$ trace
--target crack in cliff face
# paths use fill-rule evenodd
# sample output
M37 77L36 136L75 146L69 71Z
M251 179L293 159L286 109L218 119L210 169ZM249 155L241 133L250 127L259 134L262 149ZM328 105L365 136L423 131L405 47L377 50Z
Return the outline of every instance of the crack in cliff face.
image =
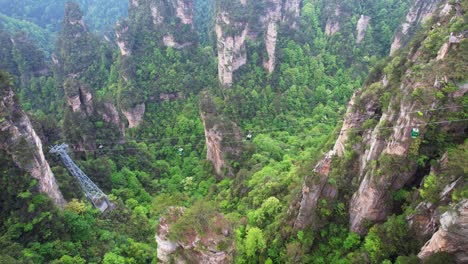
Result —
M30 121L26 114L22 111L10 86L3 88L2 100L0 102L0 112L2 116L2 120L0 124L0 133L2 140L0 143L0 148L4 149L8 154L12 156L13 160L18 167L24 169L34 178L38 180L39 184L39 190L49 196L58 207L63 207L66 203L59 189L54 176L48 163L45 158L41 141L34 130Z

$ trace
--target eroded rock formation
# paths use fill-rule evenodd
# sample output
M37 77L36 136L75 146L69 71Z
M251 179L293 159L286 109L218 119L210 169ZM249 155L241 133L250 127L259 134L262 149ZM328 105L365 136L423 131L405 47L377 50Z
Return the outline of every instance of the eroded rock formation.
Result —
M440 5L442 3L447 2L444 0L416 0L411 7L406 16L405 21L395 35L394 39L392 43L390 51L390 55L394 54L395 51L399 49L408 41L411 36L411 33L422 23L432 16ZM442 9L446 11L446 8Z
M424 260L435 253L440 252L446 252L454 255L457 263L466 263L468 260L468 236L468 200L465 199L448 211L441 215L440 220L440 228L422 248L418 256L420 259Z
M93 101L93 97L90 91L90 89L83 84L78 80L71 76L66 81L64 85L66 97L68 104L72 109L73 112L79 112L83 113L87 115L91 115L94 111Z
M363 41L366 34L367 28L368 28L371 17L363 15L361 15L359 20L358 21L356 29L357 33L356 43L360 43Z
M247 62L246 46L246 42L248 31L248 23L242 19L236 18L236 14L231 12L243 12L247 13L247 7L245 3L237 2L234 0L233 3L235 10L231 10L220 8L216 17L215 30L217 38L218 60L218 72L220 83L225 86L231 86L233 82L233 73Z
M234 72L247 63L246 40L258 41L257 36L264 36L263 41L266 51L267 57L263 58L263 64L266 71L271 73L275 70L276 56L276 47L280 23L285 23L292 29L296 29L297 20L300 14L300 0L268 0L266 1L264 10L251 10L254 8L251 1L243 0L235 0L226 5L220 5L217 10L215 26L215 31L217 38L218 60L218 71L220 83L224 86L228 87L232 85ZM253 12L258 17L253 19L249 17Z
M125 116L127 119L129 124L129 128L134 128L139 126L143 120L144 115L145 111L145 105L144 103L136 105L132 108L124 110L122 110L122 112Z
M233 245L230 237L232 231L230 225L223 215L219 214L213 215L203 215L213 224L203 234L199 233L194 226L186 227L187 229L183 236L178 238L177 240L171 241L170 236L172 225L180 219L185 213L187 209L180 207L170 207L168 213L164 216L160 218L158 229L155 237L158 245L157 254L159 262L164 263L205 263L209 264L228 263L232 262Z
M338 175L342 178L346 178L346 190L352 197L349 207L351 231L363 234L367 232L365 224L385 221L392 210L392 192L398 190L415 180L417 167L415 157L418 153L419 147L427 129L427 124L431 118L444 118L434 111L421 112L420 109L444 107L446 103L453 107L459 105L454 98L466 95L466 91L460 87L446 95L450 102L443 102L433 96L451 81L446 77L432 76L432 79L414 77L412 68L406 68L399 64L403 60L411 61L412 65L426 65L427 61L421 58L424 51L422 47L407 54L407 58L396 58L392 67L402 70L401 74L394 70L380 73L380 77L372 79L374 83L368 85L362 90L356 92L348 107L342 129L334 147L317 165L310 176L306 178L300 198L291 208L296 208L294 226L299 229L312 225L316 227L320 225L316 220L316 212L318 201L322 199L329 200L336 196L336 185L330 184L330 175ZM441 123L442 131L449 131L454 135L462 135L467 126L466 122L456 123ZM439 63L438 69L444 65L443 70L438 72L443 76L454 70L444 64L444 59L437 62L435 55L432 61ZM386 92L392 94L387 104L383 104L381 96ZM413 139L411 133L413 128L419 128L420 136ZM424 93L424 100L414 99L417 93ZM456 107L445 110L449 114L457 111ZM431 225L433 220L423 220Z
M236 124L219 114L210 96L206 92L202 97L200 104L201 111L200 116L204 126L207 151L207 158L213 165L216 174L221 177L226 176L234 177L234 171L228 163L226 156L229 155L233 160L238 159L241 153L241 138L240 131Z
M40 191L48 195L57 206L63 207L66 203L58 187L57 183L48 163L44 156L42 143L32 126L31 122L26 114L22 111L17 99L14 94L6 79L6 75L0 72L0 91L1 95L0 108L0 148L5 150L11 156L18 167L26 171L34 178L38 180Z

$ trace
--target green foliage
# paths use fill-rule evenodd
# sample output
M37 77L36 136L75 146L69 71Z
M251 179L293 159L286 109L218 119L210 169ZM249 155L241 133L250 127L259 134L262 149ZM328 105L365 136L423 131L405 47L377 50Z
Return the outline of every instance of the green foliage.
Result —
M246 251L246 255L252 259L259 253L261 253L266 248L266 244L264 239L262 230L256 227L252 227L247 230L247 234L244 242L245 244Z
M369 256L372 263L379 263L387 258L410 253L417 247L406 222L403 215L399 216L393 216L389 217L385 223L376 225L371 228L365 239L363 249Z

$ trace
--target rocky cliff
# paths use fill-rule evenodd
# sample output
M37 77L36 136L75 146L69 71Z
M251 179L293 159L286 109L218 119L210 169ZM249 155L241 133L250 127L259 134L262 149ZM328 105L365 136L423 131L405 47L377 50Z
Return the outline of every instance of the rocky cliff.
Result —
M440 47L429 49L420 43L430 43L432 34L438 34L449 37L448 23L452 18L442 15L433 21L438 25L437 30L415 41L412 47L406 49L385 66L373 72L364 89L356 92L351 101L340 133L334 147L316 166L311 176L306 179L298 202L294 226L299 229L310 225L319 226L316 220L317 203L321 199L332 200L339 196L351 198L349 204L350 230L362 234L366 233L366 224L385 221L393 209L392 200L392 193L418 181L417 176L423 168L416 162L420 152L427 148L433 138L426 133L448 133L454 138L459 138L463 142L464 132L468 125L460 112L463 107L460 100L467 92L463 85L458 84L461 80L457 74L466 70L466 64L455 65L455 61L463 61L466 54L456 47L452 47L444 59L437 59L437 51ZM419 130L419 136L412 135L415 129ZM459 42L466 43L466 39Z
M468 200L465 200L456 205L448 211L441 215L440 220L440 228L423 247L418 255L423 261L435 253L440 252L446 252L454 255L457 263L464 263L468 262L468 244L465 242L468 241Z
M143 58L147 58L148 52L152 53L155 46L159 48L169 47L177 49L182 49L193 46L197 43L197 36L195 32L193 19L194 5L194 0L173 0L169 1L155 0L131 0L129 8L129 18L121 21L117 24L116 33L116 41L120 51L121 57L119 73L120 77L119 83L120 89L120 93L118 97L119 104L122 114L126 117L130 128L138 127L143 120L146 108L145 101L143 94L143 88L137 78L135 62ZM143 39L149 41L142 42Z
M200 116L204 126L207 151L207 160L211 161L216 174L221 177L227 176L231 177L234 176L234 170L229 164L229 160L234 160L238 159L241 153L241 147L239 143L241 139L240 131L236 124L219 114L210 96L206 94L204 94L201 100L201 109Z
M70 76L65 82L64 86L65 90L65 93L68 105L71 107L73 112L80 112L90 116L94 113L93 97L91 93L90 89L83 84L72 76Z
M215 25L215 31L217 38L218 60L218 74L221 85L230 86L233 82L233 73L247 62L246 45L247 36L249 32L249 26L245 18L244 18L238 14L248 14L246 1L238 1L236 0L231 2L232 7L222 6L218 8Z
M357 34L356 43L360 43L363 41L367 31L371 17L363 15L361 15L359 20L358 20L356 28Z
M232 85L234 72L247 63L246 41L249 39L253 41L259 41L257 37L262 36L262 38L267 56L263 58L263 66L268 73L272 73L275 69L276 57L276 46L279 32L278 29L281 23L288 24L290 29L295 29L297 25L297 20L300 14L300 7L301 1L297 0L266 0L256 5L253 1L241 0L236 0L228 3L219 1L218 7L216 12L215 31L217 39L218 59L218 71L220 83L224 86L228 87Z
M153 31L157 42L162 45L178 48L182 48L196 43L196 35L194 29L193 15L194 9L194 0L173 0L169 1L153 0L147 1L139 0L135 0L131 2L129 9L129 17L128 26L118 31L117 36L125 31L129 30L136 37L139 31L145 30L149 30ZM137 48L126 45L127 48ZM120 40L119 47L122 47Z
M178 221L187 221L182 219L186 213L187 209L180 207L170 207L167 214L160 218L156 236L156 240L158 245L157 253L158 259L161 263L205 263L210 264L227 263L231 263L233 256L232 231L229 223L222 214L205 212L200 216L212 225L205 230L201 230L197 226L179 226L176 228L184 228L182 235L171 239L174 233L178 233L181 231L173 230ZM190 219L196 221L198 220Z
M437 9L444 3L449 4L444 0L416 0L411 7L407 14L404 22L396 33L393 41L391 47L390 52L391 56L397 50L407 43L411 36L415 31L420 24L425 22L429 18L434 15ZM450 5L445 5L443 9L444 14L448 14L448 8L450 8Z
M16 165L30 174L34 178L38 180L39 184L39 190L48 195L57 206L63 207L66 203L58 187L57 183L48 163L45 159L41 141L32 126L31 122L26 114L22 111L17 98L9 84L9 76L0 71L0 91L1 95L0 108L0 148L4 149L13 159Z

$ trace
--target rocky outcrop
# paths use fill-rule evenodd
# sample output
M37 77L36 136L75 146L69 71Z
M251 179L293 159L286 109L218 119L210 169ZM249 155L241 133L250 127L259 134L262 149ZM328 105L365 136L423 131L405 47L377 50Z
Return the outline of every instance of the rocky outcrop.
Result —
M368 28L371 17L363 15L361 15L359 20L358 20L356 28L357 34L356 43L358 44L362 42L363 41L366 34L367 28Z
M26 114L22 110L11 88L7 83L6 75L0 72L0 91L2 95L0 103L0 148L5 150L11 156L18 167L26 171L34 178L38 180L39 190L49 196L58 207L63 207L66 202L63 197L48 163L45 158L43 151L42 143L32 126L31 122Z
M340 17L342 14L341 8L337 3L334 7L333 13L328 17L325 27L325 34L329 36L331 36L337 33L340 29Z
M131 38L137 38L138 32L145 30L151 31L159 43L168 47L172 47L183 48L192 45L196 40L195 36L193 16L194 10L194 0L175 0L165 1L159 0L139 1L135 0L130 6L129 11L129 18L128 22L130 31L134 36ZM152 23L149 23L144 17L151 18ZM118 34L122 33L123 29L119 29ZM184 29L188 26L189 30ZM123 45L119 44L119 47Z
M227 143L224 141L233 141L232 138L239 142L241 138L240 131L235 123L228 121L211 113L200 114L204 126L207 151L207 160L212 162L215 172L219 176L228 176L232 177L234 175L233 170L229 165L225 157L226 153L233 157L240 156L240 151L239 146L233 146L231 142ZM226 140L227 135L231 138Z
M331 200L337 194L333 187L340 189L340 184L331 185L329 179L330 175L340 175L339 180L346 178L346 186L341 187L352 196L349 206L350 222L351 231L362 234L367 232L365 223L384 222L392 211L392 193L415 181L417 168L416 162L420 145L427 129L427 122L445 118L440 112L430 111L425 112L420 109L437 108L452 106L445 110L447 115L453 114L460 105L454 98L464 96L467 90L455 90L445 95L449 101L442 101L433 96L452 81L446 77L454 68L445 64L444 60L432 60L434 69L438 69L443 81L437 75L430 79L415 76L412 68L406 68L402 62L411 61L413 66L418 65L425 67L427 60L422 58L429 55L421 47L410 52L406 57L395 58L391 66L387 67L385 72L379 72L379 78L375 76L365 88L356 92L351 101L339 136L333 149L319 162L310 176L306 178L298 203L290 208L298 208L294 224L295 228L303 228L310 225L319 226L315 212L321 199ZM439 126L446 132L456 136L463 133L468 125L466 122L452 123L441 122ZM420 219L423 226L434 224L430 218ZM381 100L384 93L392 93L386 104ZM420 134L414 138L410 135L413 129L418 127ZM430 77L433 68L424 70ZM420 205L430 210L431 205Z
M212 222L212 226L202 234L197 231L194 226L186 227L184 235L175 241L171 241L170 236L172 225L178 221L186 212L186 208L176 207L170 207L168 213L160 219L156 236L156 240L158 245L157 254L159 262L164 263L205 263L209 264L228 263L232 263L232 253L233 249L232 240L230 237L231 232L231 227L222 214L211 215L205 215L208 221Z
M135 128L139 126L143 120L144 115L145 111L145 105L146 104L142 103L137 105L130 109L128 109L122 110L122 112L127 119L129 124L129 128Z
M301 0L283 0L283 10L282 21L287 24L292 28L295 29L297 26L297 20L300 16Z
M276 57L276 48L278 33L277 27L278 23L281 19L282 11L282 4L280 0L271 0L265 17L264 19L266 22L265 44L266 49L268 56L264 61L264 68L270 73L274 72Z
M166 47L171 47L177 49L182 49L193 44L192 42L188 42L184 43L181 44L175 41L173 36L172 34L168 34L163 37L163 42Z
M116 27L116 41L120 51L122 57L129 56L131 55L131 44L129 44L130 40L129 39L129 25L125 22L119 22Z
M411 7L406 16L405 21L401 26L401 27L396 33L390 49L390 55L394 54L394 52L402 47L408 41L412 34L417 27L435 13L440 4L446 2L445 0L416 0Z
M253 41L258 41L258 36L263 36L263 42L265 46L267 56L263 58L263 66L268 73L272 73L275 69L276 57L276 47L278 35L278 29L281 23L287 24L292 29L296 29L297 20L300 14L300 0L267 0L265 4L265 8L261 10L250 10L255 7L250 1L242 0L236 0L227 4L219 5L217 12L215 26L215 31L217 39L218 59L218 73L220 82L223 86L228 87L232 85L234 72L247 63L246 41L249 39ZM255 13L255 18L248 17Z
M68 104L72 109L73 112L81 112L87 115L92 115L94 111L93 101L93 97L89 89L78 80L73 77L69 77L66 81L64 85L66 97Z
M182 24L191 25L193 25L193 16L194 4L193 0L175 0L173 4L174 4L175 14L180 20Z
M463 34L456 35L452 32L450 36L449 35L449 40L448 42L443 44L441 48L439 49L436 60L440 60L444 59L447 55L452 46L454 46L459 45L461 41L464 37L463 38Z
M332 158L336 156L342 157L345 153L345 147L344 145L348 137L346 131L355 127L358 123L358 118L364 118L353 112L353 108L355 101L355 95L348 104L348 109L344 123L338 138L333 149L324 156L316 165L311 176L307 177L303 185L300 200L298 207L297 217L295 219L293 225L295 229L301 229L313 224L317 226L316 208L320 198L333 199L337 196L337 190L328 183L331 168Z
M448 211L443 214L440 218L440 228L422 248L418 256L420 259L424 260L435 253L440 252L446 252L454 255L456 259L456 263L467 263L468 259L468 244L465 242L468 241L468 200L465 199Z
M216 174L221 177L225 176L234 177L234 172L228 163L226 156L229 156L231 160L239 159L241 152L241 136L240 131L236 124L225 117L218 113L210 95L204 93L201 98L200 105L200 116L204 126L207 151L207 158L213 165Z
M236 14L231 13L227 10L220 9L217 14L215 26L215 31L217 39L218 61L218 72L220 83L224 86L230 87L233 82L233 73L247 62L246 45L247 36L249 32L248 27L248 23L240 19L236 20ZM239 2L236 6L236 8L246 11L246 5Z

